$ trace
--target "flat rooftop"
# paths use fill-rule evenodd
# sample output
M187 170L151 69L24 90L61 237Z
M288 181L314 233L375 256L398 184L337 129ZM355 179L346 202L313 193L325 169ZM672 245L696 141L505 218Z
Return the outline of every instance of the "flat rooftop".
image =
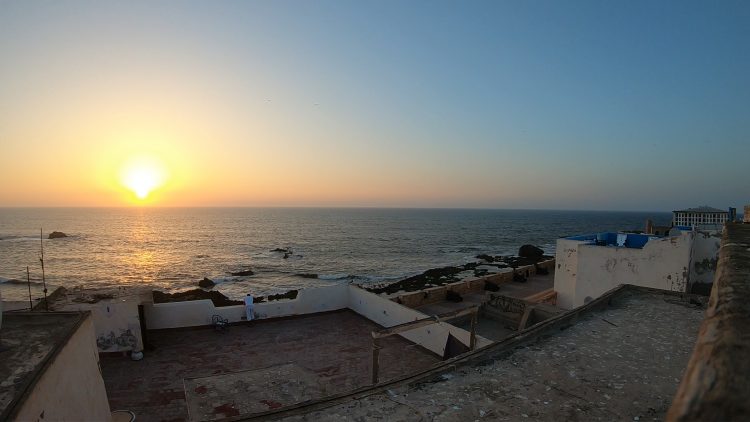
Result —
M429 376L390 386L386 390L318 410L309 409L306 414L290 413L276 415L289 421L308 420L378 419L389 420L479 420L483 418L494 420L535 420L548 421L571 420L664 420L696 341L699 326L704 316L704 309L686 296L626 286L601 300L544 322L518 336L492 346L441 371L432 371Z
M5 312L2 316L2 325L0 329L0 420L5 420L9 418L14 406L22 401L25 394L29 391L43 371L47 363L51 361L78 327L87 314L70 312L62 313L53 313Z
M153 346L153 350L146 350L144 360L134 361L120 355L101 355L101 365L111 408L132 410L140 421L211 420L266 411L298 402L353 390L371 384L372 331L383 328L350 310L332 312L282 319L254 321L230 326L225 332L209 327L147 331L147 342ZM430 368L441 360L436 355L397 336L391 336L381 340L384 347L380 352L380 378L387 380Z

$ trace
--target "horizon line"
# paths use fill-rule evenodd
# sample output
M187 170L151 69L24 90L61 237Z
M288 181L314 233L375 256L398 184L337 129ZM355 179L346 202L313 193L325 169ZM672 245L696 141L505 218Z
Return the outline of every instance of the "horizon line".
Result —
M611 212L654 213L671 213L675 210L633 210L611 209L584 209L562 208L509 208L487 207L421 207L399 206L276 206L266 205L262 206L244 205L206 205L184 206L135 205L101 206L62 206L52 205L34 206L21 205L17 206L0 206L0 209L338 209L385 210L464 210L468 211L472 210L481 211L558 211L581 212Z

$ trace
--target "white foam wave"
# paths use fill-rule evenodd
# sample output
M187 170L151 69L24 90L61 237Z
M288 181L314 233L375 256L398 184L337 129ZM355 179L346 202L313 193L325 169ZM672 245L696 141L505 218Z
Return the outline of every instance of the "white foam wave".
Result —
M244 277L240 276L220 276L218 277L209 277L209 279L213 281L216 284L230 283L233 282L240 281L244 279Z

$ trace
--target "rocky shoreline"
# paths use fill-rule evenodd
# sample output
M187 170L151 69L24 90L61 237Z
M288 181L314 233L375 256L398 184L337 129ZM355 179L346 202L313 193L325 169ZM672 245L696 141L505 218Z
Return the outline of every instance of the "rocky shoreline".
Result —
M517 256L504 256L484 254L475 255L476 261L458 265L430 269L416 275L393 282L384 283L379 285L364 283L360 286L375 294L392 294L400 291L411 292L493 274L512 271L521 266L533 265L554 258L544 254L543 250L532 245L522 245ZM147 290L142 293L152 295L154 303L163 303L209 299L218 307L240 305L244 304L244 300L235 300L214 289L218 282L206 277L196 282L197 288L171 293L158 290ZM69 296L68 300L74 303L91 304L113 299L120 296L123 292L112 293L107 291L75 289L70 290L60 289L62 295ZM297 297L299 291L295 289L281 293L264 296L254 296L254 303L287 299L291 300ZM252 269L246 267L237 271L231 272L231 276L251 276L256 274ZM320 275L312 273L296 273L295 276L305 279L318 279ZM19 279L3 280L9 284L27 284ZM272 252L291 253L289 249L278 249ZM518 281L525 281L523 274L518 274ZM50 297L48 302L55 302L56 297ZM350 282L356 278L350 276Z
M221 307L239 305L243 305L244 301L230 299L225 295L220 292L212 290L206 290L198 288L186 291L173 293L166 293L156 290L151 291L154 303L163 303L201 300L210 299L216 307ZM295 299L298 294L298 290L294 289L283 293L264 296L253 296L253 303L260 303L286 299Z
M480 254L475 257L479 260L461 265L431 269L417 275L392 283L380 286L366 287L368 291L378 294L392 294L400 291L411 292L444 285L460 281L467 278L475 278L498 272L501 270L512 271L521 266L534 265L554 257L545 255L541 249L532 245L523 245L519 250L519 256L493 256L486 254Z

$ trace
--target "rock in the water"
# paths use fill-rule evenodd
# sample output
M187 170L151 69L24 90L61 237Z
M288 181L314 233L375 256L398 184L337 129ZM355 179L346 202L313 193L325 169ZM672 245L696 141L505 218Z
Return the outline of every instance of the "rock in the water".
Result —
M480 254L475 257L478 259L491 263L495 261L495 259L494 257L487 254Z
M283 248L274 248L276 249L272 249L271 252L275 252L286 253L290 252L289 249Z
M90 296L82 296L74 297L71 301L78 303L83 303L94 304L100 302L98 301L113 299L114 295L106 293L97 293Z
M296 274L296 275L303 278L316 279L318 278L318 274L312 273L300 273Z
M48 235L48 239L50 239L63 238L68 237L65 233L57 231L53 231Z
M270 301L286 299L290 299L291 300L296 299L296 298L298 294L298 290L290 290L285 293L272 295L269 295L267 299Z
M194 289L192 290L170 294L155 290L152 292L154 303L161 303L187 301L208 299L213 302L214 306L220 307L224 306L243 305L244 301L231 300L220 292L216 291L207 291L200 289Z
M199 287L204 288L211 288L216 285L214 281L208 278L204 278L198 282Z
M518 254L519 257L530 258L539 258L544 255L544 251L533 245L527 244L520 247Z
M233 272L230 274L233 276L250 276L254 275L254 272L251 270L241 270L243 271Z

